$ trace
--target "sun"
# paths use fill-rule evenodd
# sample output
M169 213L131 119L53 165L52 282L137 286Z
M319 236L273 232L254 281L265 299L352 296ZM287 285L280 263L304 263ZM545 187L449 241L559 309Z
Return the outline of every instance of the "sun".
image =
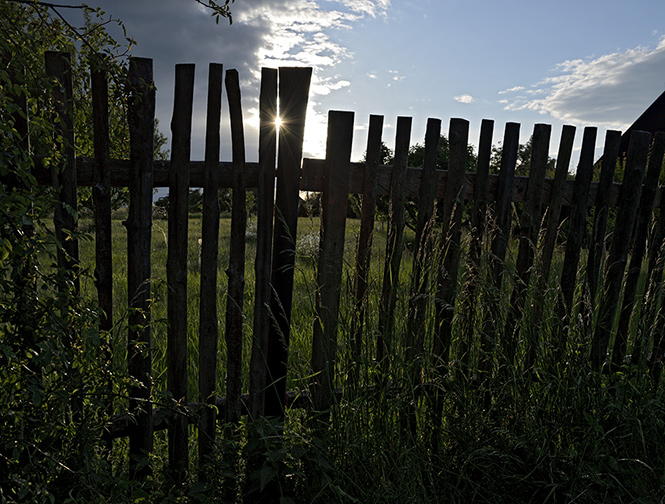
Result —
M275 121L275 125L277 130L279 130L281 127L283 123L281 118L282 117L276 116Z

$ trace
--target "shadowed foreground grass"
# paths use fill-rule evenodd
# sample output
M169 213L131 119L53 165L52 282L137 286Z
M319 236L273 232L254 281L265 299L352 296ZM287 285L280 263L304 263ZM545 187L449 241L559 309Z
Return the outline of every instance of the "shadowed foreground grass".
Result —
M368 311L362 355L352 355L350 345L352 271L358 222L349 220L338 342L337 385L345 387L345 396L326 413L290 410L283 425L267 419L233 426L220 425L216 454L208 463L206 486L196 482L196 437L194 425L190 427L191 475L187 484L175 491L165 483L166 434L157 432L154 455L155 477L149 485L153 502L256 502L277 491L283 502L418 502L537 503L661 502L665 495L665 405L662 388L656 387L643 368L633 367L601 376L591 371L588 361L588 335L583 325L568 328L569 340L562 353L555 357L550 343L562 334L554 313L545 314L543 324L525 329L537 331L540 344L535 368L506 365L498 347L488 376L464 371L453 363L442 370L430 353L432 316L430 312L424 352L417 357L421 372L413 374L414 363L404 361L405 333L411 261L408 234L399 287L395 347L385 363L376 363L374 350L386 232L379 225L375 233ZM311 340L316 290L314 279L319 225L318 219L299 219L288 389L303 390L311 380ZM165 388L166 306L166 221L155 220L153 227L153 294L154 381L157 394ZM125 356L126 270L123 262L127 244L120 222L114 222L114 258L115 298L114 363L123 370ZM190 397L196 397L198 350L198 242L201 219L191 218L189 243ZM253 259L255 252L251 223L248 232L245 305L246 337L243 357L246 370L249 359L253 298ZM223 328L230 220L222 219L220 238L219 291L219 328ZM501 328L507 302L482 282L476 306L478 320L498 305ZM114 476L126 478L126 440L118 440L111 461ZM127 489L107 502L136 501L148 489L126 481ZM225 348L220 336L220 390L224 390ZM544 293L548 307L556 301L556 287ZM456 312L455 327L458 332L465 318ZM476 342L485 327L479 323L473 337ZM91 254L82 247L85 266ZM83 290L93 294L90 280Z

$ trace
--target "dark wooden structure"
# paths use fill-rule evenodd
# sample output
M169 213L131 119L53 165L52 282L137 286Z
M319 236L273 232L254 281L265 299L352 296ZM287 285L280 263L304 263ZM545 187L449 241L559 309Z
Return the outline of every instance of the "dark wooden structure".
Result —
M172 156L169 162L153 162L155 95L151 60L132 58L129 67L130 160L109 160L106 81L102 72L93 73L95 159L77 159L67 152L67 170L54 176L37 165L35 176L39 183L57 185L62 203L76 207L76 186L94 186L99 301L106 315L99 328L111 324L110 187L129 186L131 195L128 220L128 368L133 379L129 407L133 422L119 411L108 427L108 438L128 436L133 476L141 479L151 472L145 458L153 447L153 430L169 427L169 466L174 481L183 480L188 469L189 422L197 422L200 462L211 453L218 418L235 423L242 415L284 417L289 408L304 404L323 411L342 396L341 391L368 384L353 372L344 383L337 375L339 338L349 338L354 369L375 357L386 374L397 351L403 348L412 366L412 381L419 381L428 355L443 376L455 369L489 379L497 366L522 366L529 370L543 355L544 345L561 350L583 309L597 314L588 355L594 370L625 365L628 340L626 329L635 305L645 302L635 287L644 256L652 266L646 289L662 283L663 268L657 269L665 235L664 189L656 186L662 167L665 137L659 134L650 149L650 133L634 131L628 144L623 185L613 184L612 171L620 151L618 131L608 133L600 181L593 181L596 128L584 129L581 156L574 177L568 176L575 128L564 126L554 179L545 179L552 127L538 123L534 129L530 176L515 176L520 124L506 124L500 173L488 173L494 127L491 120L482 123L476 172L466 173L469 122L452 118L449 127L450 153L448 170L436 170L436 150L442 121L428 121L424 167L407 166L412 118L398 118L394 165L379 165L383 117L371 116L366 164L351 162L354 116L351 112L330 111L326 159L301 159L311 72L308 68L263 69L261 86L259 163L246 163L238 73L216 64L210 65L205 162L190 161L194 66L180 64L176 69ZM299 191L323 192L315 316L312 321L312 377L310 391L296 394L286 391L289 355L293 287ZM151 375L150 249L153 187L170 187L168 250L168 390L174 407L154 409ZM187 188L204 186L198 397L188 397L187 301ZM234 189L224 340L227 354L225 392L216 388L220 372L216 272L219 217L216 195L220 186ZM350 193L362 195L361 228L355 260L350 258L354 313L350 331L341 332L339 317L344 274L344 248L347 200ZM377 197L389 197L388 230L378 314L370 313L367 303L373 230ZM258 228L254 286L245 285L245 189L258 188ZM655 363L665 356L664 326L647 319L643 327L656 327L648 340L645 334L633 340L633 358L638 364ZM228 95L234 157L230 163L219 161L222 82ZM401 282L409 285L405 343L397 345L396 301ZM405 202L411 198L418 205L414 249L405 255ZM565 326L557 341L542 342L536 328L556 310ZM504 320L497 311L475 312L479 291L510 301ZM68 59L59 53L47 55L47 71L65 83ZM254 291L253 333L247 333L242 311L246 288ZM242 342L252 337L247 391L243 390ZM552 268L557 238L564 241L561 272ZM575 291L582 275L591 295L585 308ZM553 284L560 295L558 307L544 305L545 293ZM71 244L61 265L76 269L76 243ZM66 117L72 100L65 84L59 113ZM570 207L565 236L559 234L561 207ZM56 229L76 227L56 208ZM378 318L376 339L366 329L368 317ZM413 261L411 279L399 278L407 260ZM589 233L589 208L595 206L593 232ZM590 261L585 274L580 267L588 249ZM488 262L489 278L481 278L482 262ZM656 226L651 226L655 208L661 209ZM639 317L654 316L654 310L639 310ZM277 132L274 119L279 115L284 126ZM462 271L466 288L460 292ZM654 348L650 359L644 350Z

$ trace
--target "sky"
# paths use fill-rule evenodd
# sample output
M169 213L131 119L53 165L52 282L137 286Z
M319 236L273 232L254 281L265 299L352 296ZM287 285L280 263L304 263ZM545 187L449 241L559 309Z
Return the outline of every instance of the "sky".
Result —
M582 126L597 125L599 150L607 128L625 130L665 89L665 2L658 0L568 0L399 0L237 0L232 4L233 24L221 18L217 25L208 11L193 0L87 0L90 6L103 8L106 18L121 19L136 44L130 54L153 59L160 130L170 138L175 63L196 63L195 113L192 137L192 159L203 159L208 63L217 62L240 73L248 162L258 159L258 103L260 67L312 66L313 74L305 134L304 156L324 158L328 110L355 111L353 161L360 160L365 152L369 114L384 115L384 142L392 149L397 116L413 116L411 144L422 143L428 117L442 119L442 134L447 134L449 120L457 116L470 121L470 143L477 145L482 118L495 120L493 143L501 142L506 121L521 123L521 141L526 143L536 123L552 124L552 155L556 154L561 127L568 123L578 127L576 149L581 145ZM228 107L224 100L221 160L231 160Z

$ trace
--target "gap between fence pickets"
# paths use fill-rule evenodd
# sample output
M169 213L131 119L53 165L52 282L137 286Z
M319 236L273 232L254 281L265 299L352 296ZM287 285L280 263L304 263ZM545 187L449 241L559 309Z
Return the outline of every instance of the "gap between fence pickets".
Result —
M321 192L323 187L323 172L326 160L321 159L303 158L300 191ZM130 164L129 160L110 160L109 165L111 172L112 187L129 187ZM82 187L93 187L93 175L95 159L86 157L80 157L76 159L77 173L77 186ZM350 167L349 194L362 194L363 186L364 163L352 162ZM153 184L156 189L168 187L169 160L154 160ZM380 165L377 172L377 196L389 196L390 180L392 165ZM407 167L407 197L418 197L422 168ZM33 174L38 184L44 186L52 185L51 172L44 167L43 157L34 156L35 166ZM204 187L204 161L190 161L190 188ZM512 201L523 203L529 176L515 176L513 182ZM246 189L253 189L258 187L259 162L245 162ZM219 188L232 188L232 162L219 162ZM476 173L466 172L466 200L474 200ZM567 179L563 186L563 205L569 205L572 199L574 179ZM440 174L436 198L444 198L448 170L437 170ZM610 191L609 206L614 207L618 206L621 182L614 182ZM546 178L543 189L543 205L549 205L552 193L553 179ZM498 174L489 174L489 201L495 200L498 183ZM589 193L589 205L594 206L599 183L593 180ZM664 188L658 187L653 206L659 206Z

